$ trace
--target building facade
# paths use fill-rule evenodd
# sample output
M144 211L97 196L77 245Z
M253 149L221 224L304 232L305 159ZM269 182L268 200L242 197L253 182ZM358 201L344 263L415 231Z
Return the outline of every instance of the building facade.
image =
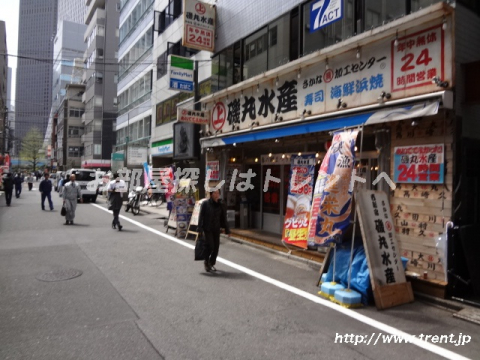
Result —
M10 79L9 74L11 70L8 66L8 55L4 55L0 57L0 128L2 132L0 143L1 144L0 151L1 155L9 150L7 143L8 143L9 133L8 114L10 97L9 93L10 89L9 83ZM0 53L7 54L7 46L6 27L4 21L0 21Z
M83 146L81 138L83 134L84 128L82 121L82 117L85 111L85 106L82 101L82 96L85 91L85 85L81 84L69 84L65 86L65 92L57 112L57 116L53 129L56 133L56 141L58 147L56 153L58 169L64 171L73 168L79 168L81 165L81 158L83 154Z
M212 59L212 95L202 97L202 108L211 112L210 124L204 128L201 142L207 161L219 165L220 179L230 179L235 171L246 172L249 168L258 175L252 179L253 189L242 193L225 185L222 191L230 210L239 213L241 203L248 203L249 227L284 236L284 224L293 158L312 153L316 163L316 175L332 139L331 131L353 128L359 131L355 147L356 167L367 181L363 188L387 191L401 254L408 259L407 270L425 275L437 293L480 292L477 265L472 254L480 255L480 251L467 235L479 221L479 213L474 210L480 202L480 198L459 185L476 181L479 172L471 172L467 153L477 151L480 140L476 119L480 110L473 86L478 76L479 53L474 51L480 43L480 10L476 4L468 1L444 2L431 0L421 1L348 0L337 2L339 16L322 17L320 1L283 1L281 7L272 7L269 1L257 1L255 7L231 0L217 0L216 53ZM459 229L447 259L436 251L436 240L444 232L447 221L464 225L464 236ZM373 183L384 172L396 183L395 192L385 183ZM263 191L267 175L279 180ZM420 149L436 152L424 157L411 153ZM447 275L447 271L471 282L469 289L455 276Z
M82 167L88 167L109 169L111 165L111 159L112 147L114 143L114 126L118 105L117 95L118 71L118 37L119 15L116 2L105 0L86 0L84 4L87 8L85 19L86 29L83 33L86 50L83 58L85 65L85 69L82 82L86 85L85 93L83 99L85 106L85 113L83 117L85 132L82 138L84 146L84 152L82 158Z
M18 59L16 82L16 136L20 141L31 127L37 127L43 134L46 130L51 109L52 93L52 78L53 70L52 65L54 41L56 33L58 0L46 0L41 2L34 0L20 0L19 17L18 55L22 57Z
M78 0L58 0L58 12L57 23L60 23L62 21L68 21L76 23L80 23L83 24L84 22L85 15L87 8L83 2Z
M119 71L117 91L118 109L116 124L116 143L114 147L115 156L122 156L125 164L136 165L141 161L131 164L128 159L129 152L140 152L145 161L147 160L147 151L150 141L152 117L152 95L154 59L153 54L153 39L154 0L132 0L128 1L122 0L119 6L120 10L119 43L118 55ZM135 158L130 155L130 159Z

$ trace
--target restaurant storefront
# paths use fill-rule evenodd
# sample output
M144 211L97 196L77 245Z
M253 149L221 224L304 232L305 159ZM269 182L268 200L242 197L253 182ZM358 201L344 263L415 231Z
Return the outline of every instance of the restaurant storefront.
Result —
M201 143L208 168L218 168L218 174L210 184L225 178L222 194L229 208L237 213L236 225L271 232L281 237L286 210L292 156L312 154L316 162L315 179L322 160L332 141L332 132L347 129L359 129L355 149L356 165L365 181L362 188L386 191L390 194L390 208L402 254L409 259L408 270L425 275L432 280L445 281L445 272L435 247L436 240L452 217L452 201L454 142L456 127L453 100L454 76L453 9L444 4L438 4L384 26L301 58L202 98L202 108L211 111L211 123L204 128ZM250 179L253 187L245 191L236 191L240 173L246 173L250 169L257 175ZM391 188L382 173L392 180L395 189ZM270 178L281 179L278 183L274 181L265 182ZM248 221L239 221L246 216Z

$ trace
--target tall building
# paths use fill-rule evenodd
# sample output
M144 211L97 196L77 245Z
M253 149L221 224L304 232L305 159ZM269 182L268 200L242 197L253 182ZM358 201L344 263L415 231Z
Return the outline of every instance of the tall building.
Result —
M58 0L58 16L57 23L59 23L63 20L72 22L77 23L84 23L84 20L86 9L85 3L81 0Z
M52 98L52 66L53 50L57 20L57 0L20 0L19 17L18 55L22 57L18 59L17 67L15 103L16 107L16 137L22 139L33 125L44 134L47 127Z
M117 61L119 13L117 9L117 2L105 0L84 0L87 7L85 18L86 30L84 34L84 40L87 48L84 55L85 69L83 79L86 89L83 99L85 106L85 112L83 116L84 126L84 134L82 138L84 149L82 160L82 168L96 168L109 169L111 165L111 156L114 137L114 126L117 110L117 97L118 65Z
M0 139L1 145L0 150L0 154L8 150L6 143L6 139L7 117L6 108L8 107L7 100L10 97L7 95L8 91L8 56L6 55L0 56L0 128L2 132ZM0 21L0 54L7 54L6 27L4 21Z
M119 65L118 100L118 114L116 125L117 134L115 152L128 155L129 150L144 153L141 157L136 157L136 164L131 163L127 158L128 165L140 165L139 162L146 161L147 148L149 144L151 129L152 107L151 97L153 76L153 32L154 0L121 0L120 7L119 48L118 53Z

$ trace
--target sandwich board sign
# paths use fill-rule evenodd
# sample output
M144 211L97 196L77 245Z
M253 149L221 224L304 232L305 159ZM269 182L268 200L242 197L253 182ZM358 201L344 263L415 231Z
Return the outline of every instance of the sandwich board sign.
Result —
M169 89L174 90L188 92L194 92L194 61L191 59L174 55L169 55L168 60Z

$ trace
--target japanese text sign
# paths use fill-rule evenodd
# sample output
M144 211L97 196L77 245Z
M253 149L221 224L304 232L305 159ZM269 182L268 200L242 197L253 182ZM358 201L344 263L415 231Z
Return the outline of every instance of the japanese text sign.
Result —
M334 133L333 141L325 157L322 162L316 182L310 220L308 243L312 246L324 245L331 242L341 243L343 234L350 225L350 217L352 201L352 190L350 185L355 161L355 154L354 149L358 130L347 130Z
M417 183L440 184L444 183L444 144L433 144L429 145L418 145L398 147L394 147L394 182L399 183Z
M385 285L402 283L406 281L405 275L401 259L400 249L395 237L395 231L389 207L388 196L385 192L380 191L362 190L355 194L357 212L359 217L361 229L370 269L370 273L373 283L381 286Z
M205 125L209 123L210 117L209 111L201 110L203 111L190 110L182 108L177 108L177 120L181 122L188 122L192 123Z
M286 206L287 206L284 223L283 234L283 241L290 244L307 249L308 230L310 215L314 181L315 163L315 154L308 154L310 155L292 156L291 159L290 178L289 189Z
M222 130L223 134L231 131L246 130L280 121L286 121L338 111L345 103L348 109L373 104L377 104L383 93L390 93L393 100L439 91L439 87L431 81L434 77L448 83L448 87L454 85L452 31L450 25L443 31L442 24L442 17L398 33L398 40L395 34L334 56L323 58L315 63L301 64L291 71L241 89L233 89L226 95L209 99L208 108L212 110L211 125L214 131ZM449 25L452 19L448 15L445 20Z
M445 42L444 31L440 25L402 37L397 39L397 46L394 41L392 48L392 87L391 91L394 92L417 87L428 86L432 84L432 79L435 77L445 78L445 65L444 52Z
M210 169L210 176L209 180L218 181L220 178L220 169L219 162L218 160L216 161L207 161L206 166L207 174Z
M214 51L215 28L216 8L215 6L195 0L184 0L184 32L182 40L182 45L185 47L212 52Z

